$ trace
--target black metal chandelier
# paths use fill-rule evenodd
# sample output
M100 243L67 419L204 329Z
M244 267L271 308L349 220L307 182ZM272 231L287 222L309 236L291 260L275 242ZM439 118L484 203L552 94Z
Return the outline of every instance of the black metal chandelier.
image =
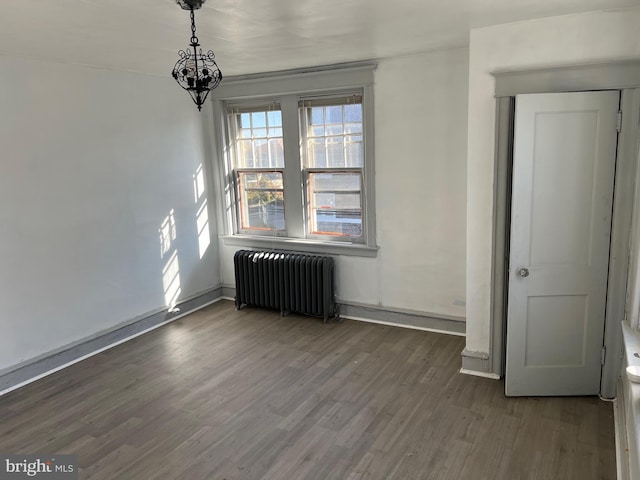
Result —
M190 41L190 49L178 51L179 58L172 71L172 76L182 88L188 92L200 111L210 91L218 86L222 79L222 74L215 60L214 52L210 50L205 54L200 47L199 41L196 35L195 17L194 10L200 9L206 0L176 0L182 9L190 11L192 35Z

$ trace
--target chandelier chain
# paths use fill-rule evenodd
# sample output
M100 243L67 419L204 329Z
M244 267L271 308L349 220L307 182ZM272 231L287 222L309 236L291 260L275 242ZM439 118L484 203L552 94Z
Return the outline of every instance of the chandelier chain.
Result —
M191 44L196 47L199 43L198 36L197 38L196 34L195 16L193 7L190 8L191 28L192 33L191 40Z

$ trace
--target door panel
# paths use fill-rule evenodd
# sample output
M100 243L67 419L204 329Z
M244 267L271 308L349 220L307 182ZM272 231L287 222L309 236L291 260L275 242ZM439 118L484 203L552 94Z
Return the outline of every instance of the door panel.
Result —
M506 395L586 395L599 393L604 323L617 134L616 123L619 100L619 91L524 95L516 97L513 180L507 333Z

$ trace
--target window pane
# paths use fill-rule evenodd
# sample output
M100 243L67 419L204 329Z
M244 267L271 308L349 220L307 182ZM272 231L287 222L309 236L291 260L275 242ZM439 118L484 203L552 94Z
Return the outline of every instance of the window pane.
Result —
M308 181L310 202L309 203L311 225L310 230L312 234L357 237L362 236L362 208L361 187L362 183L360 174L356 173L309 173Z
M344 114L345 118L345 122L353 122L362 123L362 104L351 104L349 105L345 105Z
M285 230L283 181L281 172L264 172L248 173L242 172L238 174L240 194L240 206L241 228L247 230Z
M268 168L272 165L269 164L269 152L268 147L267 140L254 140L256 166L260 168Z
M361 205L360 193L316 193L314 197L314 202L315 208L320 209L360 209Z
M343 125L341 124L328 124L326 128L326 133L328 136L331 135L340 135L344 133Z
M364 167L364 151L362 137L363 130L362 109L362 104L346 104L331 106L311 106L301 107L305 124L307 148L304 150L307 154L304 160L305 167L310 168ZM319 150L324 147L324 154ZM326 142L320 142L323 137Z
M359 191L361 187L361 176L357 173L309 173L314 184L314 188L317 190L349 191L355 190Z
M284 167L284 151L282 138L275 139L269 139L269 146L270 156L272 164L271 167L282 168Z
M251 114L252 118L252 124L253 128L267 127L266 126L266 112L254 112Z
M329 124L338 123L342 123L342 106L331 106L326 108L326 116L327 118L326 123Z
M237 156L238 154L237 166L244 168L250 168L254 166L253 151L253 142L250 140L242 140L237 142Z
M349 123L345 124L344 129L345 133L362 133L362 123Z
M311 111L311 124L314 125L320 124L324 124L324 111L323 107L315 107L310 109Z
M234 168L284 168L284 159L282 117L280 110L272 110L273 106L269 106L270 110L247 113L230 113L230 124L239 126L234 132L236 145L236 155L234 159Z
M270 127L281 127L282 125L282 120L281 111L277 110L279 111L269 111L268 114L268 122Z
M310 146L311 154L311 163L316 167L326 167L326 156L325 154L326 150L324 139L319 141L312 141Z
M250 114L248 113L244 113L240 115L239 114L240 124L240 128L249 128L251 127Z
M266 190L275 189L283 189L283 181L281 172L259 172L253 173L240 172L239 176L246 189L262 189Z
M343 236L358 237L362 236L362 228L361 211L336 211L325 210L321 211L315 211L315 220L316 230L311 233L316 234L320 234L336 236Z
M332 167L344 167L344 150L342 140L342 138L334 138L328 138L326 149L327 149L327 166Z
M347 137L347 142L345 146L345 150L346 164L347 167L363 167L363 154L362 137Z

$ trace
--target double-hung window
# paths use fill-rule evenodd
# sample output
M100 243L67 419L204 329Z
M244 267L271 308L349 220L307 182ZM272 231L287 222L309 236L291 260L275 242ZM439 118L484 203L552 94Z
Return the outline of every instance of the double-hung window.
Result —
M234 176L237 189L236 194L238 231L244 233L257 233L272 232L283 235L286 231L284 208L284 195L283 176L285 164L284 157L282 115L278 104L272 104L246 108L230 107L228 115L229 137L233 139L230 145L234 161Z
M283 76L278 78L234 83L233 79L215 91L216 119L224 119L218 131L225 133L219 151L227 215L225 242L234 245L265 246L335 253L350 252L356 255L375 256L375 226L373 206L373 136L372 67L355 71L332 73ZM354 86L353 78L367 78L371 80ZM293 91L278 91L280 85L294 86ZM323 83L328 85L327 89L319 88Z
M305 202L307 209L307 231L309 236L317 238L336 237L363 238L362 192L364 169L363 121L362 97L357 95L347 97L325 98L301 100L299 104L304 163Z

